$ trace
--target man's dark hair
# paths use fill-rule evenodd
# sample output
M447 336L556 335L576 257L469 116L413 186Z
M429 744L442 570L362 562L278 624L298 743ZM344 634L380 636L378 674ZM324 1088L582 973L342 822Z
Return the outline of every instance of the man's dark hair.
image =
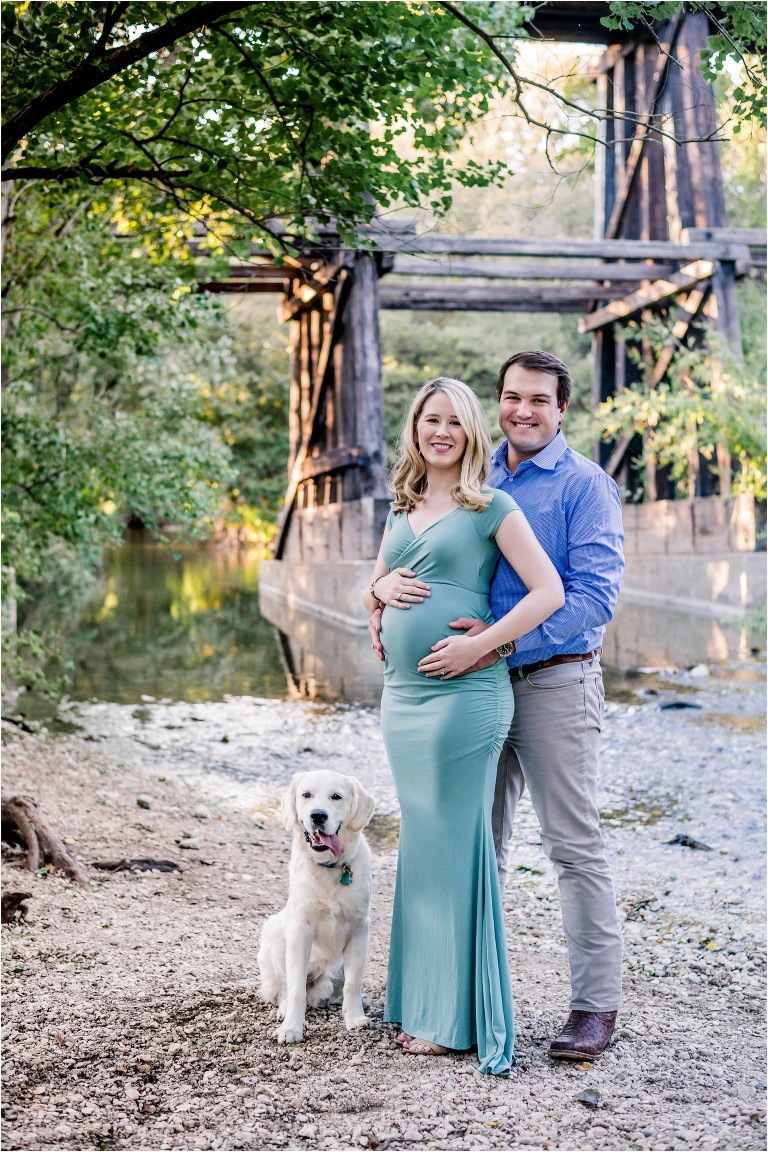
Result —
M557 402L559 407L563 407L570 399L572 387L572 381L568 370L564 363L550 353L536 350L529 350L516 353L508 358L501 367L498 374L496 386L497 398L501 398L506 373L511 366L518 365L527 370L538 371L557 377Z

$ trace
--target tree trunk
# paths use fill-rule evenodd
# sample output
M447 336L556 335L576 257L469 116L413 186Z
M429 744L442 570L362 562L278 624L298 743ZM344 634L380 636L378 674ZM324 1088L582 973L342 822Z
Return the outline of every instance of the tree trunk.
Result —
M27 851L25 867L34 874L47 863L82 887L90 887L86 870L69 852L58 836L46 821L33 798L26 796L2 796L1 808L4 839L7 827L17 830Z

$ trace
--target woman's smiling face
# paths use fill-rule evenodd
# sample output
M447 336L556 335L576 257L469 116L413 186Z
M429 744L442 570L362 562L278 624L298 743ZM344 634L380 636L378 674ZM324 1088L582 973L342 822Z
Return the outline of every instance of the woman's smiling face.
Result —
M446 393L439 391L430 396L425 403L416 424L416 442L423 458L428 465L441 468L455 468L460 465L469 438L456 415L451 401Z

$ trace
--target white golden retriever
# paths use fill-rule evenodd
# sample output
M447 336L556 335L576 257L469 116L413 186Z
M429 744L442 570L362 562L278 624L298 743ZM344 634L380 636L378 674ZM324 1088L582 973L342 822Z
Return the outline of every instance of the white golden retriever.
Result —
M302 1041L306 1008L327 1005L343 986L342 1014L347 1030L367 1026L361 995L362 976L368 948L371 889L371 853L362 831L373 815L375 802L355 778L327 770L296 774L282 800L281 815L286 829L294 832L289 874L289 894L286 906L263 925L258 959L263 999L277 1005L277 1019L281 1022L274 1035L280 1044Z

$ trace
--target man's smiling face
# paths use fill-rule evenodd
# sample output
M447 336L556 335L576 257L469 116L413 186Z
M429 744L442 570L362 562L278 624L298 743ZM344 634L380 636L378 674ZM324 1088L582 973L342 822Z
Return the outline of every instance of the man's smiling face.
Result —
M508 441L512 456L518 462L532 457L544 448L556 435L568 404L559 407L557 396L557 376L544 372L525 368L518 364L513 364L505 374L499 409L499 424Z

